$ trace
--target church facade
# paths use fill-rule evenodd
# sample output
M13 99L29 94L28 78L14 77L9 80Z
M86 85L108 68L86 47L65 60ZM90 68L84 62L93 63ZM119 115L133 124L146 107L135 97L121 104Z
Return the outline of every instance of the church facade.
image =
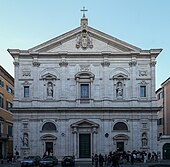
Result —
M59 158L65 155L74 155L77 159L86 158L90 158L92 153L96 153L107 154L111 151L131 151L135 150L157 152L157 113L155 89L155 70L156 58L163 49L156 49L144 50L120 40L88 26L88 19L83 15L80 26L75 29L32 48L27 50L13 49L8 49L8 51L14 59L15 77L15 97L13 102L14 124L13 131L14 149L19 151L21 156L32 155L38 155L42 156L46 151L51 152Z

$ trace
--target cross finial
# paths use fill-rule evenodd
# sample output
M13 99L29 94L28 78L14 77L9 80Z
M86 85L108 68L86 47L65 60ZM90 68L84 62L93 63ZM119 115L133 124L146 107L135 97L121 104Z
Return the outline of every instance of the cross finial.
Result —
M81 10L83 13L83 18L85 18L85 12L89 10L85 9L85 8L84 6L82 10Z

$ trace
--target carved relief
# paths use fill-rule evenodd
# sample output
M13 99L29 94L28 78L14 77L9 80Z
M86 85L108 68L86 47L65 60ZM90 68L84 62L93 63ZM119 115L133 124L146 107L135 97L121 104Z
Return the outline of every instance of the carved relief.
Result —
M27 77L31 76L31 71L29 70L24 70L22 71L23 75L23 76Z
M81 47L82 49L93 48L92 41L92 40L88 32L84 29L85 30L82 30L81 34L77 37L76 46L77 49Z
M89 69L90 65L80 65L80 71L89 71Z
M146 76L147 76L147 70L139 70L139 76L143 77Z

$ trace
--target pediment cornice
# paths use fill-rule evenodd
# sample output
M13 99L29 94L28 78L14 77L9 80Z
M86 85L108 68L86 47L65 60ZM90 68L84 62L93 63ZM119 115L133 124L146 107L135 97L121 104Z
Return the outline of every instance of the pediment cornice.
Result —
M99 126L100 125L92 121L86 119L82 119L84 120L81 120L72 124L71 125L72 128L77 127L93 127L98 128Z
M104 56L104 52L108 52L109 56L122 55L134 55L138 56L143 55L150 56L155 56L155 57L163 50L161 49L157 49L143 50L137 47L118 39L100 31L88 26L84 28L80 27L74 29L50 40L34 47L27 50L12 49L8 49L8 52L15 58L18 56L30 56L34 57L39 56L48 56L46 55L54 56L61 55L64 51L66 54L64 55L84 55L82 56L91 55L99 55ZM85 33L84 37L83 33Z

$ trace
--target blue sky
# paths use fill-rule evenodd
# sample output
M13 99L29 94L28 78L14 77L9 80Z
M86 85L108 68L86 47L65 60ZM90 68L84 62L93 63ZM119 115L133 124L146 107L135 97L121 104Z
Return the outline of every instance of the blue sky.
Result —
M79 26L82 15L80 11L84 5L88 10L86 16L88 19L90 26L112 36L138 47L142 49L147 49L162 48L163 50L157 58L156 71L156 88L158 89L162 83L170 76L170 16L169 12L170 6L170 0L0 0L0 65L4 67L13 77L14 75L14 71L13 60L7 51L7 48L28 49L55 37L71 30Z

